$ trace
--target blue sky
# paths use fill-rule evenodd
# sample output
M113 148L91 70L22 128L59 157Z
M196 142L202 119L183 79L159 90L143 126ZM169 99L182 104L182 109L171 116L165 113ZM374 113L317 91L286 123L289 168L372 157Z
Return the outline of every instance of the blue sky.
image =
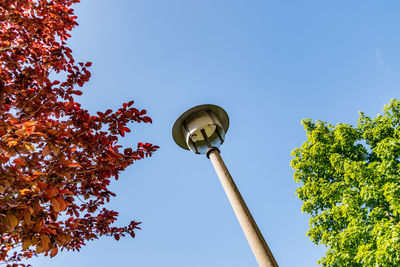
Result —
M308 216L301 213L301 203L293 193L297 187L292 176L290 151L305 142L305 133L299 121L304 118L320 119L334 124L341 122L356 124L359 110L374 117L390 99L399 97L400 81L400 1L266 1L210 0L196 1L170 0L122 1L86 0L75 6L80 24L73 32L69 43L77 60L93 61L91 81L83 87L84 94L79 99L83 106L93 113L111 108L116 109L123 102L135 99L136 107L147 109L153 120L153 125L133 125L133 132L127 135L121 144L135 147L138 141L151 142L162 147L152 158L140 161L125 171L111 187L117 196L108 206L120 212L119 225L127 224L132 219L144 222L135 239L128 237L117 242L111 237L90 242L79 252L63 252L53 259L40 257L30 261L35 266L79 267L88 266L159 266L168 267L189 266L230 267L257 266L255 260L209 160L204 156L195 155L176 146L171 135L171 128L176 118L187 109L193 106L207 103L221 105L229 114L231 122L222 150L222 155L280 266L311 267L324 254L325 248L314 245L305 234L308 228Z

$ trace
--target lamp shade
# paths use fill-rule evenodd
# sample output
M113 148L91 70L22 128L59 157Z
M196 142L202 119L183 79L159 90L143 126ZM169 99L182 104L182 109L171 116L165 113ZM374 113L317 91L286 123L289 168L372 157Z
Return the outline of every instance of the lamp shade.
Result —
M180 147L190 150L198 154L205 154L209 147L219 147L224 141L225 135L229 126L229 118L226 112L221 107L214 105L208 104L194 107L188 110L181 115L174 124L172 132L174 140Z

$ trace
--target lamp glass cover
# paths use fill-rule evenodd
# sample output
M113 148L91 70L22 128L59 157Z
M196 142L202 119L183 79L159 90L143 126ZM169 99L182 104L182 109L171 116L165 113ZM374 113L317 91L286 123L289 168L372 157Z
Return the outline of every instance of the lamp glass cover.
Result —
M223 128L221 123L216 115L210 111L206 110L197 112L188 117L184 122L182 128L182 132L188 146L190 150L198 154L205 154L210 145L212 147L219 147L224 141L225 136L225 132ZM207 136L209 143L208 145L203 134Z

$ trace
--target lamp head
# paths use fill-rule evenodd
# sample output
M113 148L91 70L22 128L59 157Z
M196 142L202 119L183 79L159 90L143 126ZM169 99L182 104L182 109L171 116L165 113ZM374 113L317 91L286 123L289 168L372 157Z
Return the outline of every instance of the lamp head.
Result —
M224 141L225 135L229 126L229 118L226 112L219 106L207 104L194 107L188 110L181 115L174 124L172 131L174 141L181 147L192 151L198 154L205 154L209 146L214 147L219 147Z

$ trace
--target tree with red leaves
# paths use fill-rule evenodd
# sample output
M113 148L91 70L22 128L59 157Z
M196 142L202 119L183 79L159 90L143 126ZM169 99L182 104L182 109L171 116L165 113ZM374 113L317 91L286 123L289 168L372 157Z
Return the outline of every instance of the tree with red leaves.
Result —
M111 178L118 178L119 173L135 161L151 155L158 147L148 143L139 143L137 149L128 148L123 150L118 143L118 138L131 130L126 126L131 122L151 123L151 119L145 115L146 111L132 107L133 101L126 103L116 111L109 110L92 115L74 100L74 96L83 94L76 87L82 87L90 78L89 68L91 63L75 62L71 50L66 43L72 28L78 25L71 6L80 0L0 0L0 235L0 261L10 266L25 266L19 261L41 253L54 257L59 249L78 250L88 241L104 236L113 236L117 239L128 234L134 237L134 230L139 228L137 222L133 221L126 227L115 227L111 225L117 220L118 213L103 207L115 194L108 190ZM61 82L53 77L66 77Z

